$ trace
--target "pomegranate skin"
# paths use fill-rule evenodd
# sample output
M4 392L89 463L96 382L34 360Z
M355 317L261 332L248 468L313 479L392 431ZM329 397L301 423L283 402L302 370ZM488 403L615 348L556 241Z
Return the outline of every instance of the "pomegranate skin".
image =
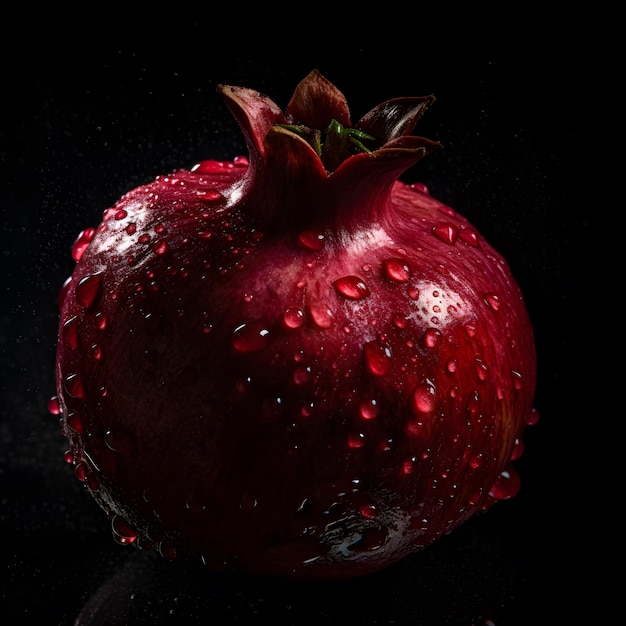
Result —
M106 212L97 228L82 231L73 248L76 267L61 291L56 373L58 404L76 475L110 517L116 540L158 550L163 556L200 555L209 568L304 578L342 578L374 572L420 550L497 501L516 495L520 480L512 463L522 452L521 434L538 417L533 408L536 368L533 332L521 292L504 260L465 218L430 195L423 185L400 182L398 174L437 146L408 134L428 101L414 99L376 108L353 127L371 136L387 135L370 151L352 152L329 169L294 124L303 118L307 128L326 128L331 118L352 129L342 95L315 71L298 88L285 114L263 95L242 88L220 88L247 138L250 154L228 162L203 161L191 170L181 169L128 193ZM325 116L320 115L311 102L329 102ZM392 132L390 121L399 107L405 111Z

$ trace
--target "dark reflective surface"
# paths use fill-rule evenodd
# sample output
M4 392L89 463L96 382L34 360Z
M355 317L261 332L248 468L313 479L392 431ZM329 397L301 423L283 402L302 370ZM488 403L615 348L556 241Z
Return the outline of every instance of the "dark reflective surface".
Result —
M583 429L592 415L601 420L602 394L594 390L591 408L589 343L580 341L580 332L593 327L594 312L575 300L596 281L589 259L601 264L602 252L593 248L593 174L581 156L580 118L569 97L579 88L581 74L593 86L588 58L491 54L488 58L409 54L410 44L341 46L335 59L328 50L261 58L240 48L239 57L208 53L199 40L204 29L196 24L186 45L135 49L80 41L81 64L76 64L78 43L59 37L39 51L36 63L16 60L5 75L5 114L2 120L2 278L0 470L0 622L4 624L99 625L124 624L396 624L490 626L567 623L603 608L589 580L595 570L589 546L598 512L589 501L597 486L598 429ZM80 229L97 224L102 211L127 190L160 174L208 158L231 159L245 150L237 125L214 92L218 82L259 88L284 106L297 82L316 66L347 95L355 120L377 103L394 96L434 93L439 100L420 123L419 133L442 142L446 149L425 159L406 179L425 182L435 196L464 213L507 258L524 292L537 332L540 366L537 400L541 421L527 431L525 455L517 463L523 486L517 498L499 504L416 556L371 577L341 582L306 584L211 575L197 563L171 562L113 543L107 521L62 460L66 443L45 404L54 393L54 354L57 292L72 266L70 247ZM583 329L573 317L585 314ZM404 62L395 68L399 48Z

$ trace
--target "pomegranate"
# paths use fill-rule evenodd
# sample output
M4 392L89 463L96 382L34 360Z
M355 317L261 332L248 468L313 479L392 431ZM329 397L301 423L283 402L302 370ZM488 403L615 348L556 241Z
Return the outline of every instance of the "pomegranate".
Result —
M72 249L76 267L61 290L54 412L59 414L74 472L109 517L116 541L153 549L167 558L198 555L210 569L311 579L352 577L374 572L420 550L496 502L515 496L521 482L511 463L521 454L523 430L537 419L534 403L536 360L533 332L522 294L505 261L463 216L430 195L424 184L402 182L399 176L440 144L410 133L434 97L401 97L376 106L353 125L344 95L316 69L300 82L284 112L270 98L252 89L222 85L217 88L245 135L249 154L230 161L204 161L190 169L180 169L129 192L105 212L99 226L82 230Z

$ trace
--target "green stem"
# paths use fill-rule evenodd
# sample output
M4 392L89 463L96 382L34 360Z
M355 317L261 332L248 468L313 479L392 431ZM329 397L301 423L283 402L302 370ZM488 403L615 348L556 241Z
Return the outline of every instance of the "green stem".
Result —
M301 125L278 125L302 137L312 146L322 161L325 169L330 172L334 171L344 160L356 153L364 152L371 154L371 150L364 145L363 141L374 141L374 137L358 129L346 127L333 118L324 132Z

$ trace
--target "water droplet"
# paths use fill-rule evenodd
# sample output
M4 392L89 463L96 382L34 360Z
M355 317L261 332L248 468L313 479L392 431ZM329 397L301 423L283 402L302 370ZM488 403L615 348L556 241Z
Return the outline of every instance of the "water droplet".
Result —
M523 387L522 374L516 370L512 370L513 384L514 389L517 390L521 390Z
M310 380L311 376L311 368L309 367L300 366L295 369L292 376L295 384L300 385L304 384Z
M378 527L380 528L369 527L364 530L360 539L354 544L349 547L354 551L361 552L375 550L381 548L387 539L388 531L386 527Z
M469 467L474 470L479 468L483 463L484 461L484 457L483 455L479 453L479 454L472 456L469 461Z
M95 303L99 295L102 279L102 273L96 273L83 277L77 284L75 292L77 302L84 308L89 308Z
M521 482L517 471L509 464L502 472L494 484L489 491L489 495L497 500L505 500L511 498L517 494L521 486Z
M476 366L476 370L479 380L484 381L486 380L488 373L488 369L485 363L479 359L475 359Z
M159 554L165 558L169 560L174 560L177 556L177 551L174 545L168 542L161 542L158 547Z
M483 491L484 490L480 489L472 495L470 497L468 501L468 502L470 506L474 506L478 504L483 498ZM487 508L484 505L483 508Z
M87 478L87 467L84 462L80 462L76 464L74 469L74 473L77 479L81 482L85 482Z
M367 501L359 506L359 511L362 516L367 519L373 519L377 517L378 511L376 505Z
M390 439L383 440L379 442L378 449L382 452L390 452L392 449L394 445L394 441L392 438L388 438Z
M407 324L407 318L399 314L395 316L394 316L392 320L393 325L398 329L402 329L406 328Z
M459 233L459 238L464 242L469 245L476 248L479 244L479 240L476 231L471 228L466 227L462 227Z
M96 473L89 471L86 475L86 485L89 491L93 493L97 492L99 488L100 482L98 475Z
M84 390L83 383L81 377L77 374L71 374L66 377L65 382L65 387L67 392L72 396L80 399L84 398Z
M475 337L477 330L477 329L474 323L469 322L464 325L464 329L468 337Z
M514 461L520 458L523 454L525 447L523 440L516 438L514 444L511 456L511 461Z
M300 327L304 322L304 315L303 311L296 307L290 307L284 311L282 318L285 326L290 329L294 329Z
M365 437L363 433L352 433L348 438L348 447L354 449L360 448L364 446L365 442Z
M132 222L125 227L125 232L129 235L134 235L135 233L137 228L136 223Z
M390 258L382 261L383 275L389 280L399 283L407 283L410 277L409 267L403 259L397 258Z
M419 182L415 182L410 185L411 188L425 194L429 194L429 191L427 186L423 183Z
M495 311L497 311L500 307L500 303L499 298L496 294L492 293L488 293L484 295L484 298L487 304Z
M165 240L159 240L152 244L151 248L154 253L158 255L163 255L168 251L169 247Z
M81 416L77 412L71 413L67 416L67 425L74 431L78 433L83 433L83 425Z
M205 501L197 495L193 493L189 493L186 498L185 503L185 508L189 511L193 513L200 513L206 510L207 506Z
M97 312L95 316L96 322L96 326L97 326L99 330L105 330L107 326L108 319L106 315L101 312Z
M63 326L62 334L64 342L69 348L73 349L77 349L78 345L77 318L76 315L66 321Z
M408 434L412 436L420 436L425 423L420 419L416 420L408 420L405 424L405 429Z
M97 361L101 360L102 356L102 347L97 344L93 344L90 349L90 355L93 359Z
M240 509L244 511L249 512L257 508L259 504L257 498L252 495L248 493L243 493L240 499L239 505Z
M529 425L533 425L537 423L539 421L540 415L539 411L536 409L532 409L527 418L526 423Z
M450 358L452 359L449 359L446 365L446 368L449 373L453 373L457 371L458 364L457 360L454 358Z
M331 310L327 307L323 306L311 305L309 308L309 313L311 318L315 325L319 327L324 329L328 328L332 325L333 319L333 315Z
M137 537L136 531L122 518L118 515L114 515L111 522L111 525L113 536L116 542L122 545L129 545L136 541Z
M299 242L305 247L313 251L321 250L325 242L325 238L323 234L312 230L307 230L300 233L299 238Z
M412 517L410 523L410 528L413 530L424 530L428 528L430 522L428 518L422 517Z
M362 400L359 405L359 412L362 418L366 420L370 420L376 418L379 413L380 408L376 399L370 398L371 399Z
M412 396L412 407L417 414L430 413L436 408L436 390L434 384L428 380L416 386Z
M79 233L78 237L77 237L72 246L72 258L77 262L80 260L88 246L95 236L96 230L95 228L87 228Z
M107 447L112 451L128 457L131 457L135 449L134 439L130 433L126 431L114 430L109 429L105 434L104 441Z
M235 382L235 390L237 394L243 396L248 395L252 388L252 380L250 376L245 378L239 379Z
M365 344L363 348L365 358L365 362L368 370L372 375L381 376L387 374L391 367L391 353L389 349L381 347L376 341L370 341Z
M469 395L467 403L467 410L471 418L475 418L479 412L480 402L480 396L477 390L473 390Z
M410 474L414 471L416 462L417 462L417 458L415 457L411 457L403 462L402 467L402 473L406 475Z
M253 321L255 322L241 324L233 331L232 342L233 346L240 352L251 352L258 351L266 347L269 342L269 331L264 323L260 321Z
M424 345L428 348L434 348L438 346L441 342L442 334L440 330L431 327L426 330L424 336Z
M193 166L192 171L199 174L223 174L227 173L231 170L238 169L245 169L248 165L248 160L243 155L235 158L232 162L228 161L205 160Z
M345 276L334 281L333 285L338 294L352 300L360 300L370 295L369 289L363 280L359 277L350 275L351 276Z
M283 401L280 396L267 398L263 401L261 409L262 417L263 421L268 422L274 421L280 417L283 411Z
M196 190L195 194L204 201L208 203L216 203L221 201L225 198L219 191L208 189L210 190Z
M433 226L432 232L435 236L443 242L450 245L454 245L459 234L459 230L456 225L450 222L441 222Z
M52 415L60 415L61 411L58 398L57 396L53 396L48 400L47 407L48 412Z
M409 297L413 300L418 300L420 295L420 291L418 287L412 285L407 288L407 293Z

